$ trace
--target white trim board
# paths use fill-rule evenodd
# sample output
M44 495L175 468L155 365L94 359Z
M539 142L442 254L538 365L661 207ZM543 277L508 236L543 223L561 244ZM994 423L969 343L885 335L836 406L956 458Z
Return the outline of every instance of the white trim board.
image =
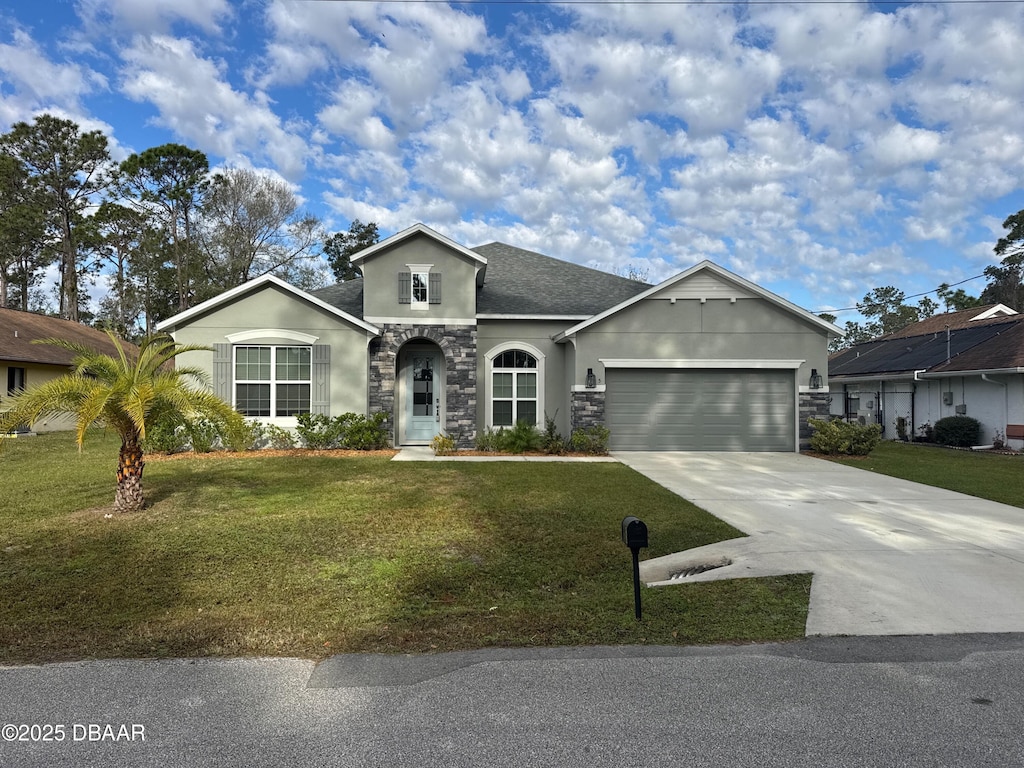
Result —
M647 359L599 358L598 360L607 368L644 368L653 369L662 368L695 369L798 369L806 360L723 359Z

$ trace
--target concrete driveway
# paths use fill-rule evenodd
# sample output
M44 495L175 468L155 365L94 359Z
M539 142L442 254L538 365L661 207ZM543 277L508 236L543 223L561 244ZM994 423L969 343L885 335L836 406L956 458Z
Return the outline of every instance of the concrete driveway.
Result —
M613 454L618 460L750 535L745 537L642 562L641 577L651 585L809 572L814 574L807 628L807 635L878 635L1024 631L1024 510L792 453L664 453L626 452ZM726 562L732 564L676 579L672 576L693 567ZM632 512L643 519L642 509Z

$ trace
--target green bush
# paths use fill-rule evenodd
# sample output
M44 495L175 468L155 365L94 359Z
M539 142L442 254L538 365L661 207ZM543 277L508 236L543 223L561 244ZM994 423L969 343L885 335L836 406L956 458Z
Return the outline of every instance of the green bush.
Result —
M519 420L510 430L501 432L501 437L499 450L514 454L519 454L540 449L542 442L541 434L534 425L524 420Z
M557 416L557 409L554 417L549 417L545 413L545 428L542 437L542 443L541 448L544 453L551 455L561 455L567 452L568 449L567 442L558 431L555 420Z
M936 441L943 445L959 447L967 447L979 444L979 438L981 426L977 419L966 416L957 415L939 419L934 426L934 433Z
M602 425L596 425L589 427L576 429L572 433L569 441L571 450L592 455L606 455L608 451L608 443L610 436L610 431Z
M881 426L877 424L862 425L848 422L838 418L829 421L811 418L808 422L814 430L810 440L811 449L816 452L828 455L867 455L877 446L881 439Z
M389 437L385 424L388 416L381 412L368 417L353 413L346 413L333 418L318 414L301 414L297 416L297 425L296 430L306 446L311 449L318 450L337 448L346 448L358 450L372 450L386 448L389 444Z
M368 417L352 413L344 414L336 418L341 426L341 433L339 439L339 447L358 450L376 450L388 447L389 443L389 437L385 424L387 416L384 412L378 412Z
M172 454L184 450L188 442L188 437L183 419L177 413L167 412L154 412L147 423L146 436L143 442L144 450L148 452Z
M211 452L218 437L219 430L217 424L205 418L184 421L184 429L193 451L197 453L207 453Z
M219 436L224 447L227 451L241 452L253 450L261 446L265 438L265 426L257 420L247 420L243 418L238 418L219 425Z
M306 447L313 450L323 450L337 447L343 430L343 424L337 419L332 419L321 414L305 414L297 414L297 425L296 430Z
M264 428L266 438L271 448L279 450L284 450L295 449L297 442L296 436L288 429L272 424L267 424Z
M493 452L499 451L503 439L504 427L497 430L487 426L482 432L478 432L475 441L475 448L480 451Z

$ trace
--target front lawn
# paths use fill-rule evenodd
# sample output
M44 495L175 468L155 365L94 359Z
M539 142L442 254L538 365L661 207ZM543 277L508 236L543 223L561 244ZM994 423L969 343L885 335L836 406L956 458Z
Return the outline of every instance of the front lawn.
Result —
M888 440L878 445L867 458L828 457L843 464L1015 506L1024 507L1024 456L1008 455L955 450L928 445L906 444Z
M644 621L633 619L630 553L619 540L621 517L634 513L648 523L652 545L647 558L736 536L738 532L620 464L504 463L401 463L377 456L191 458L146 464L144 484L151 506L141 514L110 517L118 442L111 436L94 435L79 454L68 434L7 441L0 458L0 664L100 657L268 655L314 658L350 651L421 652L500 646L738 642L792 638L804 635L810 576L715 582L643 591Z

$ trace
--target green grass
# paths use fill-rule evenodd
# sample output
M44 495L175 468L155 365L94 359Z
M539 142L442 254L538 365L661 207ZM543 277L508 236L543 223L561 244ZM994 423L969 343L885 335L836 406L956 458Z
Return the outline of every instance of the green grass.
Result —
M1024 456L1007 455L955 450L935 446L887 441L878 445L867 458L829 457L834 461L862 469L959 492L986 499L1024 508Z
M652 557L732 537L739 532L621 465L604 463L401 463L377 456L191 458L146 464L144 485L150 505L143 513L110 517L117 443L111 436L93 435L79 454L67 434L8 441L0 457L0 664L100 657L271 655L312 658L352 651L415 652L501 646L742 642L803 636L810 583L809 576L725 581L643 590L644 622L633 619L631 557L619 538L621 517L635 513L650 526Z

